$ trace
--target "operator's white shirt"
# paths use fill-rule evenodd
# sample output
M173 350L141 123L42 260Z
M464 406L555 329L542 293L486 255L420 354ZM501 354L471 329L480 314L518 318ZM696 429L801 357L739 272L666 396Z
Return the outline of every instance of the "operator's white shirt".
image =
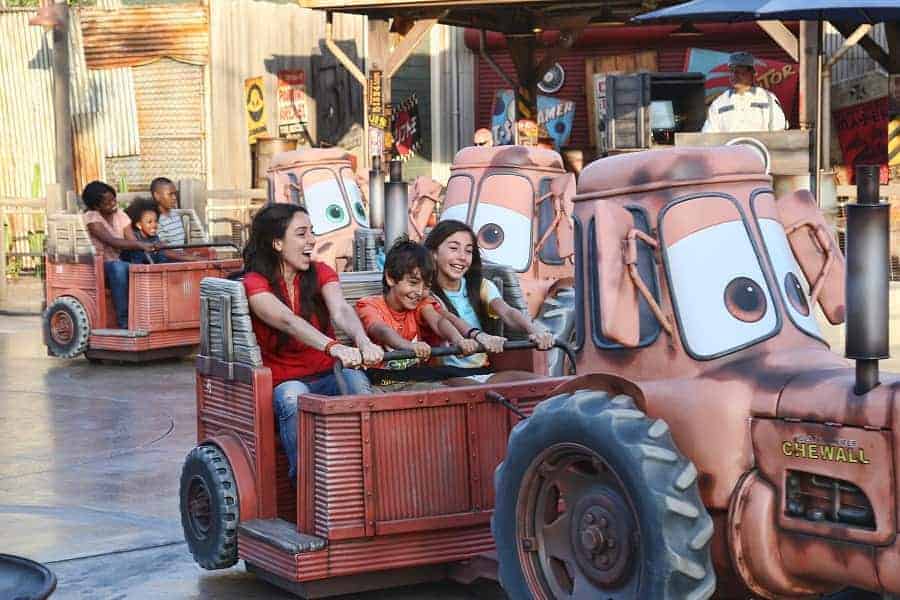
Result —
M738 93L732 88L721 94L709 107L707 119L703 127L702 132L738 132L777 131L787 129L788 124L779 102L774 94L759 86L755 86L743 93Z

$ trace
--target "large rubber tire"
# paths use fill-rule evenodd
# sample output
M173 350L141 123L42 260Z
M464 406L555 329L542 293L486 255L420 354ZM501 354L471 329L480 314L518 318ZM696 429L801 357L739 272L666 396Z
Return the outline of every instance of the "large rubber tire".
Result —
M565 341L574 347L575 335L575 305L576 297L575 290L570 287L559 288L554 296L546 298L539 311L536 321L543 325L553 333L557 340ZM570 365L564 352L555 348L547 351L548 375L554 377L572 374L575 365Z
M215 445L202 445L194 448L187 456L182 471L180 486L180 508L182 525L188 546L196 562L202 567L209 570L227 568L235 564L238 560L237 531L239 520L239 496L233 471L225 455Z
M53 301L44 311L42 321L44 340L51 355L62 358L73 358L79 356L87 349L90 335L90 322L87 312L82 304L74 297L62 296Z
M701 501L696 484L697 470L676 448L664 421L649 419L627 395L611 397L605 392L585 390L553 397L539 404L532 416L516 425L509 439L506 458L495 472L496 503L492 526L498 553L500 583L512 599L612 599L699 600L712 596L716 586L709 548L714 525Z

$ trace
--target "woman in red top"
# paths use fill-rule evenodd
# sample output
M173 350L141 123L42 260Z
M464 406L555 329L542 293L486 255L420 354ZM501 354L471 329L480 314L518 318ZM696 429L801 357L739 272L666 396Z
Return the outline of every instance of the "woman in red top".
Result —
M297 452L297 396L303 392L335 396L340 393L332 369L336 358L346 367L379 364L383 357L383 350L368 338L355 312L345 301L336 272L326 264L313 261L311 255L316 242L306 208L288 204L272 204L261 210L253 220L250 237L244 252L244 285L248 296L254 333L261 350L263 362L272 372L274 409L279 422L279 433L283 447L289 459L291 481L295 481ZM357 394L371 392L370 384L361 370L349 369L344 373L350 392ZM334 339L332 320L356 341L356 348L341 344Z

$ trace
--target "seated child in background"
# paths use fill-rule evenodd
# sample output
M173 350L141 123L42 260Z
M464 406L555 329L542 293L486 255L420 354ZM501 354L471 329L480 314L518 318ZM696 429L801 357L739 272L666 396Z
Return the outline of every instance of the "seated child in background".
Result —
M422 336L436 337L459 345L466 353L477 350L477 343L464 337L447 317L444 310L428 293L429 283L434 275L434 262L430 252L422 245L403 238L392 246L386 256L382 282L383 295L364 298L357 302L356 309L367 335L374 341L387 349L406 349L414 351L418 358L402 361L390 361L366 372L372 383L382 390L405 391L434 388L439 385L432 381L441 377L440 373L429 367L418 365L430 357L431 348Z
M124 210L131 221L130 232L135 240L152 244L158 247L161 243L159 236L157 235L159 211L156 202L150 199L137 198ZM146 264L168 262L168 257L160 250L149 252L138 250L123 250L120 255L120 260L135 264Z

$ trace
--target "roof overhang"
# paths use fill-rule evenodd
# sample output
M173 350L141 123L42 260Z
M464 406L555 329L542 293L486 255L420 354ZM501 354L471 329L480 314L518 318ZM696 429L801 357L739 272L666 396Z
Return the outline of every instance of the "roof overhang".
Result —
M623 24L635 15L664 6L676 4L678 0L617 0L573 1L565 2L558 0L496 0L489 2L474 0L461 0L453 2L437 0L383 0L379 2L368 0L299 0L300 5L306 8L345 13L364 15L372 19L390 19L399 17L406 20L435 19L442 24L491 30L509 34L529 34L542 30L557 30L584 24L586 17L589 24Z

